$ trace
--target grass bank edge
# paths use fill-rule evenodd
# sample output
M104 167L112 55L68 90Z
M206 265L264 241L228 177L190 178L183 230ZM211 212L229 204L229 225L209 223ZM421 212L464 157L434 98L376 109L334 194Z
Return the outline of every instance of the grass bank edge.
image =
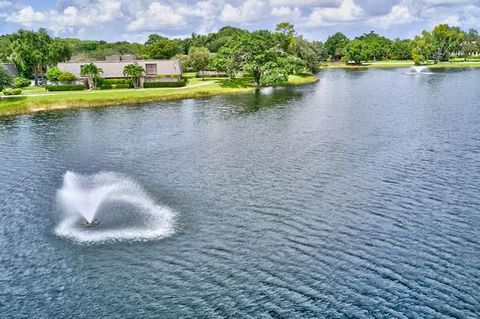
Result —
M200 98L226 94L234 94L254 92L257 87L240 82L237 86L228 86L229 81L223 82L218 80L213 83L192 88L186 87L179 89L171 89L167 88L155 89L123 90L119 91L113 90L107 90L98 92L78 91L73 91L68 94L49 94L34 96L21 96L0 100L0 116L8 116L35 113L33 112L56 110L80 108L93 108L123 105L138 105L164 101L185 99ZM319 81L316 76L309 74L298 75L290 76L287 86L293 86L310 84Z

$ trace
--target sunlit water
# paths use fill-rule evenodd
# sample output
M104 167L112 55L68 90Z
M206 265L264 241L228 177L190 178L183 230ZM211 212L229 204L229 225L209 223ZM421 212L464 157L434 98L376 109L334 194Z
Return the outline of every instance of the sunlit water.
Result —
M298 88L267 90L258 93L128 107L50 112L0 119L0 318L181 318L185 317L232 318L310 318L314 317L351 318L474 318L480 316L480 70L435 71L433 76L407 76L402 70L321 71L318 84ZM121 185L100 207L65 206L59 201L67 172L84 181L72 186L88 199L100 174L109 174L105 185ZM59 230L75 207L95 212L100 228L84 230L76 219L63 233ZM105 238L91 237L96 230L110 234ZM156 236L145 235L157 226L163 230Z

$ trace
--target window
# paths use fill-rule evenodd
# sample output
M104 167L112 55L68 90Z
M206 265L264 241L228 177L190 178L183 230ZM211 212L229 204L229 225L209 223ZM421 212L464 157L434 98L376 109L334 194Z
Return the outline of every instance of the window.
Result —
M156 75L157 73L157 65L155 64L146 64L146 74L149 75Z

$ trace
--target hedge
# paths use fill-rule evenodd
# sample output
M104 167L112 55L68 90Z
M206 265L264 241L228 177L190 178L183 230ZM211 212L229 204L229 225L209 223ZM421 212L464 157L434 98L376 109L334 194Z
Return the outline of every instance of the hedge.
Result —
M30 80L22 77L16 77L14 81L15 85L15 88L21 88L30 86L31 82Z
M187 81L186 79L182 79L181 81L175 82L145 82L144 84L144 88L153 88L172 87L182 87L186 85Z
M102 90L111 89L126 89L131 88L130 84L124 83L126 84L116 84L104 83L100 85L100 89Z
M20 95L22 93L22 89L18 88L13 89L9 88L3 90L3 94L6 96L16 95Z
M47 91L77 91L84 90L86 86L82 85L75 85L71 84L73 85L48 85L45 87Z

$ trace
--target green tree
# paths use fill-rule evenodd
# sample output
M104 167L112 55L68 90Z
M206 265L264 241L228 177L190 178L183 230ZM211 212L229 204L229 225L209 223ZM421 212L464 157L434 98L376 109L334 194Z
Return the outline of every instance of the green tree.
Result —
M129 77L132 81L134 88L139 88L140 86L140 79L142 75L143 75L145 71L144 68L138 65L134 64L129 64L124 67L123 73L125 77Z
M209 50L205 47L191 47L188 56L188 64L191 69L195 71L205 71L207 68L209 64L210 60L210 54Z
M431 33L427 32L428 31L423 31L421 36L416 36L413 42L412 57L416 65L418 65L428 61L432 54L433 49L432 44L433 42Z
M293 52L299 59L303 60L303 63L309 71L314 72L318 72L321 61L326 59L326 52L322 43L320 42L314 42L312 43L304 39L302 35L295 37L295 42L293 46Z
M427 46L430 48L430 56L433 60L435 64L442 61L447 61L453 53L460 51L461 45L465 38L465 34L457 27L451 27L447 24L440 24L435 27L432 32L423 31L421 40L425 41Z
M391 40L383 36L379 35L373 31L369 33L363 34L362 36L355 38L362 41L368 46L368 55L367 59L376 61L377 60L386 59L389 57L391 45Z
M55 65L61 62L65 62L71 59L72 55L72 50L70 46L67 41L65 41L62 39L54 39L50 44L48 50L48 64L51 65Z
M325 43L325 49L330 58L335 61L339 61L342 59L344 52L345 47L346 47L350 40L349 40L347 36L340 32L335 33L335 34L328 37L326 42Z
M20 65L20 70L24 77L30 77L33 72L35 80L35 85L38 85L38 76L42 73L45 66L49 64L49 50L52 40L45 29L39 29L37 32L21 30L14 35L14 40L12 45L13 49L13 59L18 67Z
M53 81L58 81L60 76L62 72L58 67L50 67L46 73L46 76L48 80Z
M412 40L406 39L405 40L395 39L392 43L390 49L390 58L397 60L408 60L412 58L413 42Z
M264 65L269 62L276 62L279 55L279 52L275 50L273 37L271 33L267 31L262 30L243 34L230 43L230 45L234 53L241 62L242 70L249 72L252 76L257 86L260 86L263 68Z
M89 78L88 79L89 87L92 89L96 89L97 87L100 76L103 72L103 70L92 63L88 63L90 64L82 65L81 68L81 73L80 71L81 76Z
M61 73L58 78L59 81L63 83L69 83L73 82L76 78L75 75L69 72L61 72Z
M165 38L160 38L150 43L147 41L146 51L149 56L154 59L169 59L177 54L183 52L178 42L176 41Z
M225 46L220 49L218 53L214 55L209 64L209 67L214 70L224 72L228 75L230 79L234 79L236 75L241 69L241 58L235 54L232 48Z
M1 91L6 88L11 87L14 85L14 80L12 76L8 74L8 73L4 67L0 66L0 91Z
M368 59L369 53L369 49L368 44L361 40L357 39L350 41L346 47L345 48L344 55L344 59L347 64L351 62L353 62L358 65L361 65L362 61L366 61Z
M279 85L288 82L288 75L284 67L280 67L276 62L267 62L261 67L262 71L262 75L260 79L260 85L265 86Z

